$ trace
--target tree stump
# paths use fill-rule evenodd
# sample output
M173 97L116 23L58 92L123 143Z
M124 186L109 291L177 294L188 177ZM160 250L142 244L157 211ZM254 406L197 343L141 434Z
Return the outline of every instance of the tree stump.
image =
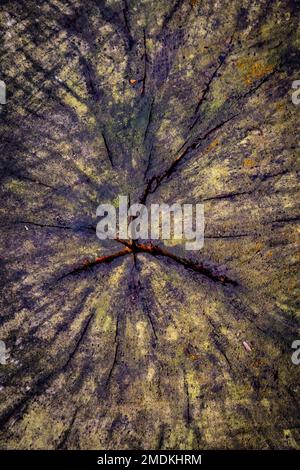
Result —
M6 345L8 359L0 368L0 397L1 449L250 449L297 448L299 441L299 370L292 360L292 343L299 334L296 288L299 215L296 159L299 148L299 108L292 101L292 82L299 77L299 12L295 1L108 0L104 1L57 0L34 2L30 0L0 2L1 78L7 86L7 101L1 110L1 205L2 297L0 338ZM205 238L203 250L187 252L183 240L128 243L113 240L102 243L96 238L96 208L101 203L117 203L119 195L128 195L131 202L205 204Z

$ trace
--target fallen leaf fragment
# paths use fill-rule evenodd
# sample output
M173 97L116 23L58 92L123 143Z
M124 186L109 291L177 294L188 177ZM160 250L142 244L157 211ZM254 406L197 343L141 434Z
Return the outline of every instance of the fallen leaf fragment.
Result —
M251 346L245 341L243 341L243 345L245 349L247 352L251 352L252 350Z

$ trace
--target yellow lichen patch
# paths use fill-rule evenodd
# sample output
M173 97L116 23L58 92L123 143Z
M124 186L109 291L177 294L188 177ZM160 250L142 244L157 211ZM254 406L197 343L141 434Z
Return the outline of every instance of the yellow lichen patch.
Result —
M219 111L224 105L228 98L226 91L225 89L224 91L224 86L223 81L216 81L214 84L212 92L210 101L209 102L209 114L213 114Z
M268 398L263 398L261 401L262 406L267 410L270 411L271 409L271 405L270 400L266 399Z
M191 370L187 372L187 383L189 396L190 400L194 400L198 397L200 389L200 386L199 373L193 370Z
M97 304L97 313L95 319L95 326L100 329L104 332L108 332L111 330L112 326L112 318L111 316L107 314L107 311L109 306L110 298L110 294L108 290L101 295L101 298L96 301L93 302Z
M176 341L178 338L178 331L173 327L175 326L170 325L167 327L166 334L166 339L169 341Z
M81 119L82 118L88 113L88 108L86 104L78 99L74 96L69 93L65 93L63 99L65 103L65 104L73 108Z
M54 416L52 410L45 410L34 407L23 417L22 427L25 432L23 434L19 442L15 444L15 448L25 448L30 449L33 445L35 449L44 449L51 448L53 441L59 438L65 429L65 425L63 421Z
M237 383L231 380L228 380L227 384L227 388L229 393L230 399L235 401L236 402L242 402L249 399L249 397L253 391L253 389L250 383L246 381L242 382L237 382Z
M216 164L206 172L204 173L207 173L207 178L206 183L210 189L210 193L212 187L214 191L222 190L221 189L223 188L224 184L224 179L228 176L229 172L228 168L226 166L222 165L223 166L219 165Z
M73 94L78 96L79 98L83 100L87 98L87 93L86 86L79 71L74 68L70 69L69 67L65 67L60 71L59 76L55 77L58 83L62 83L66 85L70 90L69 94Z
M178 420L176 423L175 421L169 436L167 443L169 448L175 449L176 448L182 450L194 448L195 444L196 437L194 431L191 429L187 430L186 425Z
M136 325L137 334L138 348L140 352L141 355L145 355L147 352L147 345L146 341L149 337L148 328L146 321L139 321Z
M201 428L203 428L203 437L205 441L208 448L218 448L224 446L224 435L226 435L226 430L227 426L224 422L224 408L218 401L210 400L206 403L206 407L203 411L201 422Z
M150 383L153 379L155 374L155 368L152 366L151 365L148 369L147 375L147 379Z
M185 239L184 238L180 239L178 239L170 238L172 239L164 240L164 244L167 246L172 247L183 244L185 241Z
M299 449L300 447L300 446L296 439L293 435L293 430L291 429L284 429L283 431L283 435L286 440L286 441L291 447L295 449Z
M12 192L13 193L18 194L22 194L26 189L26 183L23 182L25 181L21 181L16 179L11 179L3 185L7 190Z
M92 180L95 180L96 176L95 172L94 171L88 163L88 162L77 160L74 164L81 172Z

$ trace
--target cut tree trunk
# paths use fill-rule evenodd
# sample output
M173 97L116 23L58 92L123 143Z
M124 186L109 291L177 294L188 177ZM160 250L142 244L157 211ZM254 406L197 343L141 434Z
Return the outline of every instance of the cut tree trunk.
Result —
M1 108L1 265L3 286L0 339L6 344L8 359L0 368L0 447L6 449L140 449L295 448L299 445L299 367L291 361L293 340L299 339L299 313L296 294L298 267L299 200L296 162L299 151L299 106L292 103L292 82L299 78L299 12L294 1L109 0L103 1L56 0L35 2L27 1L0 2L1 78L7 86L7 103ZM110 240L103 243L96 237L96 209L101 202L117 204L119 195L127 195L132 203L204 203L205 239L202 250L186 251L184 240L128 241Z

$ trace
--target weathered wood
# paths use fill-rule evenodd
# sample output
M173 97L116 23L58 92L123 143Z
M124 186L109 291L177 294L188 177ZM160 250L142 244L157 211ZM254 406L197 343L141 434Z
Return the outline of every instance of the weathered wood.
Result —
M300 330L296 291L299 214L296 158L299 153L299 108L291 100L291 82L299 78L299 12L296 1L107 0L86 2L61 0L37 1L4 1L0 7L1 51L1 78L7 84L7 104L1 110L1 262L3 287L0 337L9 348L9 361L0 368L0 399L1 449L30 449L126 449L298 448L299 442L299 368L291 362L292 344ZM205 203L205 246L200 252L186 252L183 243L168 242L125 244L115 241L103 244L95 237L96 209L100 203L117 201L119 195L129 195L132 202Z

